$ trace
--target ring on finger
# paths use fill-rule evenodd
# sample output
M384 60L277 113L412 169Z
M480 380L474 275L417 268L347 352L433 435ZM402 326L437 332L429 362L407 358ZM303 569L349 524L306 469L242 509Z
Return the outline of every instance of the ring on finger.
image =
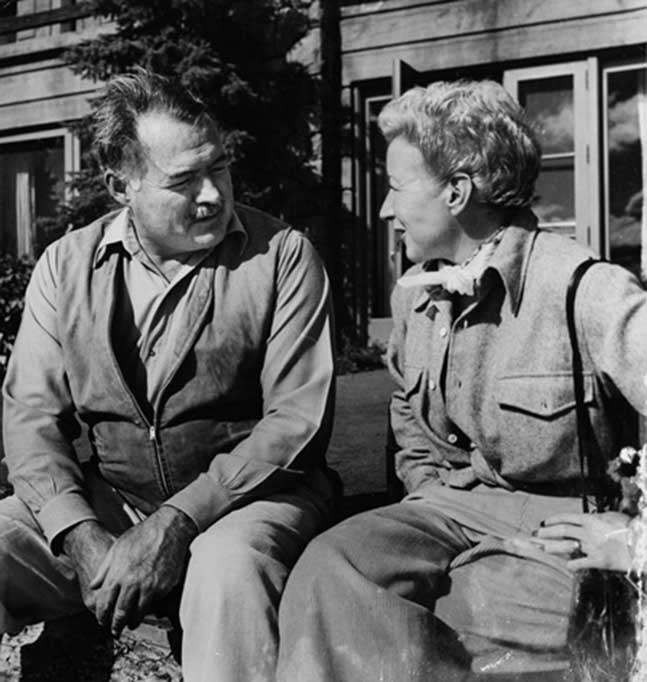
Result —
M584 556L585 556L585 554L582 549L582 545L580 541L576 539L574 541L573 539L574 547L570 555L574 558L578 558Z

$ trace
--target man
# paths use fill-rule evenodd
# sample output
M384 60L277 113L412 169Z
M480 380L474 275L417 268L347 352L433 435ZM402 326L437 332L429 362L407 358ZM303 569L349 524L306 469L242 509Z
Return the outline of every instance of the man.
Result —
M573 271L592 254L571 240L540 229L529 207L540 165L541 149L519 106L499 84L486 82L441 83L413 89L386 105L377 121L388 142L386 161L389 189L380 214L402 232L408 258L416 264L397 284L392 297L394 325L388 352L390 370L398 385L391 402L391 420L397 444L396 471L407 492L402 502L352 517L312 540L291 574L280 608L279 681L396 682L468 679L469 671L513 673L564 668L568 663L565 650L576 569L585 565L618 566L600 561L606 534L626 539L629 516L609 511L594 524L582 520L580 495L594 489L596 480L582 480L577 444L571 349L566 324L566 290ZM578 290L575 311L584 371L585 403L599 450L591 454L601 462L618 454L620 418L628 404L644 414L647 410L647 295L631 272L603 262L587 271ZM571 564L569 559L583 552L594 562Z
M334 382L328 281L320 262L306 238L265 214L234 203L226 156L216 123L199 101L170 80L139 70L133 75L118 76L107 84L95 114L95 144L108 189L123 208L50 245L37 264L27 294L24 316L4 384L4 433L7 461L16 496L0 501L0 632L14 632L26 623L89 608L115 635L136 624L177 586L181 586L182 668L185 680L270 680L274 675L278 602L289 570L309 539L329 524L334 504L334 484L323 457L330 434ZM80 422L87 426L92 454L88 465L80 467L73 442L80 434Z

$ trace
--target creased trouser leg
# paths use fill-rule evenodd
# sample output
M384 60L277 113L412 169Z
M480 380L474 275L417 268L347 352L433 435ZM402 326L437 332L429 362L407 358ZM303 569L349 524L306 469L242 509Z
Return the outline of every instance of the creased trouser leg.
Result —
M13 496L0 500L0 633L15 633L27 624L71 614L84 609L74 570L64 557L54 557L36 521L27 506L17 498Z
M285 494L254 502L223 517L194 541L181 601L180 616L183 632L182 657L185 682L268 682L274 679L278 642L277 614L279 602L288 573L309 540L329 523L328 515L312 502L313 493L301 490L301 494Z
M457 665L448 651L449 641L432 612L437 596L446 590L445 575L451 560L470 545L458 525L441 515L412 504L399 504L352 517L315 539L306 550L289 579L281 606L280 617L281 643L278 678L282 682L305 680L309 682L408 682L436 679L450 681L464 679L466 671Z

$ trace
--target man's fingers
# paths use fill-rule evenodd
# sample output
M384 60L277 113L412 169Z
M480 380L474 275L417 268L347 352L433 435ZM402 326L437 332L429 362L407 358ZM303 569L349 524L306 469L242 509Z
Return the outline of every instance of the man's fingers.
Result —
M102 627L110 627L116 602L119 595L119 585L117 584L110 587L105 586L95 592L97 595L95 600L96 606L95 614L99 623Z
M111 628L111 632L115 637L119 637L125 626L130 622L134 614L136 617L136 610L139 599L139 592L136 588L121 590L119 597L115 603L112 619Z
M137 602L133 604L133 607L130 612L127 624L130 629L135 629L141 622L145 615L149 612L151 600L143 591L139 591Z

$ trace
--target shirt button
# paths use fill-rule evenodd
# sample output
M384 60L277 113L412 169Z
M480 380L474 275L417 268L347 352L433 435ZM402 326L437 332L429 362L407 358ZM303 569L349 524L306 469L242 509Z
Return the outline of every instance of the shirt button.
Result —
M443 338L445 338L446 337L448 332L446 327L442 327L439 331L439 335Z
M156 353L154 349L151 349L148 354L148 357L151 358L155 357Z
M450 444L454 444L456 443L458 439L457 435L456 435L452 433L451 435L450 433L447 439Z
M430 391L431 390L432 391L436 389L436 384L434 380L430 378L428 381L428 386Z
M473 442L470 442L470 449L475 449L477 447L475 442L471 441Z

